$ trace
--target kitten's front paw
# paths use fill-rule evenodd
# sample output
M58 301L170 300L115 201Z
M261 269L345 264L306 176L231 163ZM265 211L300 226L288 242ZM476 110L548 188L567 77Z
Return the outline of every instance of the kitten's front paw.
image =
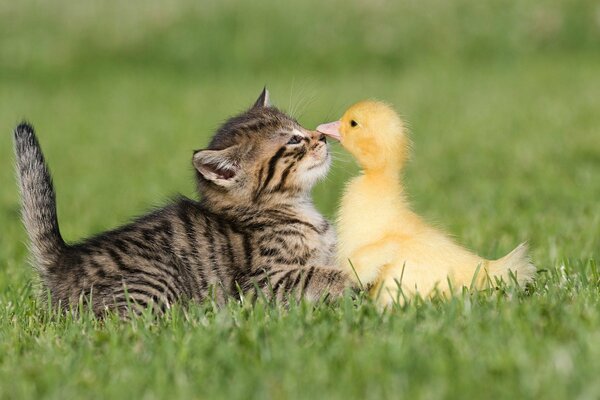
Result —
M342 272L341 278L334 281L329 285L328 292L329 297L333 299L339 298L343 296L346 292L350 292L355 289L359 287L359 286L349 279L349 276Z

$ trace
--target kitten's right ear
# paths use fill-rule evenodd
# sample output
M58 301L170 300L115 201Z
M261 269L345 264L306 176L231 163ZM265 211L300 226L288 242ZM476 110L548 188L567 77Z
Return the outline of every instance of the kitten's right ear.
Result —
M193 160L193 164L195 168L205 179L225 188L229 188L233 186L237 180L240 170L239 164L234 156L235 152L232 148L221 150L199 150L194 152Z
M252 108L262 108L269 107L271 106L270 101L270 97L269 92L265 86L263 90L254 104Z

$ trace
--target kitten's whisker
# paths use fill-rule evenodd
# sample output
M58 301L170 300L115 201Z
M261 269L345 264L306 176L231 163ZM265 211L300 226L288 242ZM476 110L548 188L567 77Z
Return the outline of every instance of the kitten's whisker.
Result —
M292 77L292 81L290 91L288 106L288 110L290 110L290 113L293 117L293 112L291 111L292 107L292 102L294 87L295 81L295 77L296 76Z

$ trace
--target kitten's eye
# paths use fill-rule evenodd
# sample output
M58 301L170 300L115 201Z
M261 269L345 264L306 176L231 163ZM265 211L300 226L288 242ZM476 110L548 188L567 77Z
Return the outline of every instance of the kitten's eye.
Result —
M303 138L302 137L298 135L293 135L289 140L287 144L289 145L293 145L298 144L302 141Z
M354 120L351 120L350 123L351 127L355 127L359 124Z

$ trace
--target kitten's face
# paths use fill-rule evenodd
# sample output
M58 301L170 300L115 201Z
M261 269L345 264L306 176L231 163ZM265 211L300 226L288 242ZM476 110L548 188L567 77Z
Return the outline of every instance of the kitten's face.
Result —
M229 120L217 131L207 149L196 152L194 156L194 162L202 192L206 194L217 190L220 194L243 201L255 201L272 194L295 195L309 192L316 182L327 174L330 164L330 157L325 136L315 131L310 131L299 125L297 121L268 104L268 94L265 90L250 110Z

